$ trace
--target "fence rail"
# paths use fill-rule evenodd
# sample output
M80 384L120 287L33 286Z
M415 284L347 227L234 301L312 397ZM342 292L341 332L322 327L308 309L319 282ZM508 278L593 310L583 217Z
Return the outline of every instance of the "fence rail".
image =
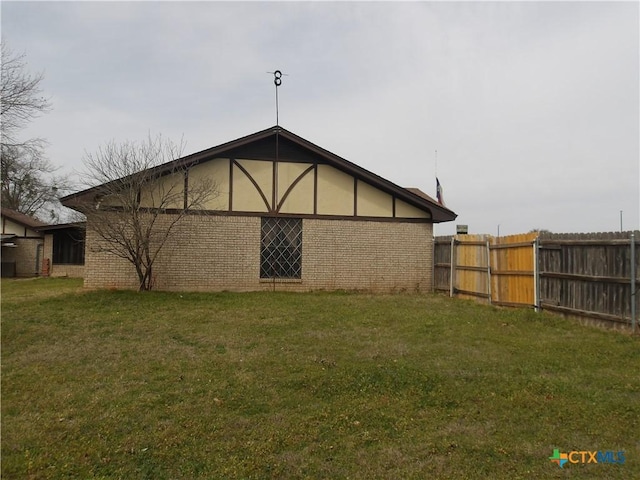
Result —
M623 232L617 233L565 234L541 234L533 233L499 237L487 235L463 235L436 237L434 244L434 285L436 290L447 291L451 295L481 299L492 304L508 306L523 306L592 318L629 326L635 331L637 324L636 313L640 308L638 273L640 269L640 232Z

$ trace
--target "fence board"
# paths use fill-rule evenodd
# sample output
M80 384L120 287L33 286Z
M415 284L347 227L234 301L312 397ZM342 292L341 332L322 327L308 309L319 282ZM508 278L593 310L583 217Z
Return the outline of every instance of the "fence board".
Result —
M443 236L441 237L437 237L434 242L434 290L450 292L451 270L451 241L454 236Z
M454 242L454 257L453 261L454 283L453 291L462 294L462 296L468 296L486 298L490 298L490 282L488 281L489 261L487 249L488 235L456 235Z
M534 265L533 242L537 237L537 233L529 233L500 237L494 237L490 246L491 256L492 303L508 305L535 306L534 280Z
M540 237L540 296L543 307L547 309L606 319L622 323L631 323L631 253L629 232L616 233L568 234L545 234ZM635 264L637 268L640 264L636 246ZM636 294L636 312L640 305ZM637 289L638 283L637 277L634 282ZM634 242L639 245L637 237Z
M640 232L635 233L635 250L634 254L635 276L632 289L630 232L571 234L539 234L535 233L496 237L485 235L460 235L436 238L434 250L434 276L436 289L463 296L482 298L494 304L514 306L531 306L631 325L632 321L631 300L635 299L635 312L640 311L640 295L631 295L640 288Z

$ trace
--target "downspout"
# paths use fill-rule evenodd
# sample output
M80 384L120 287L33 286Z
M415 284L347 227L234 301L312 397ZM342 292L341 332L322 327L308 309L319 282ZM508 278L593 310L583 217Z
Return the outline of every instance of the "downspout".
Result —
M36 252L35 271L35 276L40 276L41 274L41 257L42 259L41 251L43 252L44 248L44 244L40 242L37 246Z

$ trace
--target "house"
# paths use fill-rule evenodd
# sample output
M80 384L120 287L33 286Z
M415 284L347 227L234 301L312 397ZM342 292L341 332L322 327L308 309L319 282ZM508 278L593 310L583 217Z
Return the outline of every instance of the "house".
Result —
M186 156L157 168L166 170L169 182L175 164L189 166L185 178L176 179L187 200L190 186L197 178L210 177L216 181L218 195L200 209L182 219L154 265L154 289L219 291L282 290L295 291L348 289L381 292L404 291L431 291L433 283L433 223L453 221L457 215L417 189L403 188L308 141L278 125L206 150ZM87 227L84 279L86 288L138 288L137 276L131 263L95 247L101 242L89 220ZM95 201L96 208L100 208L101 185L62 198L62 204L75 209L83 202ZM162 214L168 223L176 212L168 208Z
M46 224L30 216L8 208L1 207L1 267L2 277L28 277L38 275L43 252L44 237L39 229Z
M69 277L82 277L84 266L84 247L85 227L84 223L74 223L49 225L32 217L8 208L2 207L1 212L2 238L2 277L64 276Z
M84 274L85 242L85 222L75 222L62 224L48 225L40 227L39 231L44 235L43 256L43 261L41 273L43 276L60 277L69 277L82 278Z

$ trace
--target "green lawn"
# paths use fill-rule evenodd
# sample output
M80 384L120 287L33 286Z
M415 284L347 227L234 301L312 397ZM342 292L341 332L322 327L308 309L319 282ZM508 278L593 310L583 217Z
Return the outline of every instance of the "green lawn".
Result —
M640 340L628 335L586 327L552 316L525 310L498 309L436 295L376 295L341 293L179 293L104 291L84 292L78 280L2 281L2 478L245 479L361 479L640 478ZM567 463L562 470L548 459L556 448L562 451L604 451L624 452L624 464Z

